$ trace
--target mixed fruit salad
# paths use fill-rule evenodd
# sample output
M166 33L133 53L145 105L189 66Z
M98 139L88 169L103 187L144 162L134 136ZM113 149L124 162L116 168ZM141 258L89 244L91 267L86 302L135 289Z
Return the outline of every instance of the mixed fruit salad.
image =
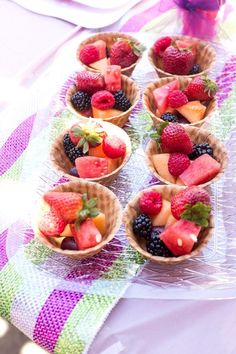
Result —
M108 130L105 130L102 124L92 121L84 123L80 122L76 123L64 134L63 141L63 145L65 154L73 166L68 172L73 176L83 178L101 178L115 171L122 163L126 155L127 150L125 141L116 135L110 134Z
M41 233L46 237L53 238L53 242L55 245L63 250L84 250L95 246L101 242L106 232L106 216L97 207L97 198L88 199L87 194L83 194L75 192L62 192L50 191L44 194L42 208L38 220L38 227Z
M99 73L95 73L87 71L78 72L76 79L76 92L71 97L71 104L76 111L83 116L104 119L120 115L129 109L132 105L132 104L126 94L122 89L121 67L117 65L108 65L104 74Z
M126 68L130 66L135 63L142 54L145 48L141 45L127 38L115 38L112 44L108 46L106 42L100 39L88 44L84 45L79 51L78 56L81 62L86 65L101 72L105 70L108 65L118 65L122 68Z
M206 117L207 112L207 108L214 97L218 89L217 84L205 75L194 77L186 86L182 91L180 88L180 83L178 79L172 81L162 86L157 88L153 91L153 95L155 104L155 109L153 113L163 121L185 123L197 123Z
M200 73L202 69L196 61L199 48L199 41L196 39L187 38L189 39L177 39L175 40L168 36L157 39L152 48L154 57L157 63L157 66L162 70L168 73L176 75L192 75Z
M151 134L152 139L154 139L159 148L160 153L154 154L151 157L153 165L159 176L171 183L180 185L191 186L203 184L213 179L221 170L221 165L215 158L213 148L208 143L194 144L185 128L177 123L173 123L163 122L157 129L156 133Z
M166 199L164 195L154 190L148 191L144 191L141 196L138 203L138 214L133 221L133 233L142 245L144 241L146 251L154 256L167 257L175 257L190 254L193 249L197 246L201 230L208 227L211 209L210 196L205 190L198 187L189 187L177 192L170 200Z

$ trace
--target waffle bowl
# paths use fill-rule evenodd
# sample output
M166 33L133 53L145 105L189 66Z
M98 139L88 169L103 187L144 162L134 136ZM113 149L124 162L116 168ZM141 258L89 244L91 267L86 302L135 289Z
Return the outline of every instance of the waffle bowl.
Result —
M127 97L130 101L132 105L131 106L127 111L123 112L118 115L108 118L104 118L103 120L107 122L109 122L116 125L120 127L123 127L128 120L131 113L138 102L140 97L140 90L137 84L131 79L126 76L122 75L121 84L122 89L125 93ZM91 118L87 118L85 117L77 111L76 110L73 106L71 102L71 98L77 91L76 85L71 85L67 91L66 96L66 105L67 107L70 111L72 113L79 118L87 119L91 119ZM98 120L97 119L101 120L101 118L92 118Z
M132 200L128 203L124 211L123 216L123 220L125 227L127 238L131 246L143 256L153 262L160 264L171 265L178 264L182 262L198 255L203 249L206 245L210 239L213 233L214 224L213 220L213 216L210 216L209 223L209 227L202 229L198 237L198 242L195 244L193 249L190 254L185 255L176 257L166 257L154 256L147 252L145 242L143 238L138 237L134 235L132 227L133 221L139 213L139 207L138 203L140 198L144 192L149 191L156 191L160 193L166 200L170 201L172 196L183 189L184 187L173 185L159 185L146 189L142 191Z
M110 49L113 43L119 38L129 40L133 42L138 45L142 44L135 38L125 33L115 32L101 32L91 36L82 42L80 44L78 48L77 47L76 55L77 59L79 62L86 70L94 72L99 72L99 70L93 68L81 62L79 58L79 53L80 51L85 45L90 44L98 40L103 40L107 43L107 48ZM141 60L142 56L140 56L135 63L134 63L128 67L120 69L122 74L127 76L131 76L133 71L135 68L138 62Z
M148 85L145 90L143 96L143 104L150 116L153 121L154 125L159 124L157 123L161 123L164 121L160 118L161 117L156 115L156 106L154 97L153 92L155 89L167 84L175 80L177 78L171 77L167 77L159 79L158 79ZM210 100L208 105L203 119L197 122L193 123L185 123L182 125L186 126L187 125L200 127L205 121L207 119L211 117L215 111L217 106L216 99L212 97L212 100ZM180 77L179 75L178 79L180 86L180 90L184 90L190 82L192 80L185 77Z
M184 127L193 143L198 144L204 143L208 143L213 149L213 157L221 164L221 168L219 173L211 180L203 184L197 185L200 187L205 187L210 184L220 179L223 175L227 167L228 163L228 156L227 151L225 147L212 133L205 129L189 126ZM146 149L146 158L147 164L149 168L153 175L161 181L166 184L171 184L171 182L161 177L157 172L154 166L152 159L152 155L161 153L160 147L155 141L151 139L148 143Z
M102 240L99 244L93 247L83 250L74 251L70 250L63 250L57 246L56 239L55 237L47 237L43 235L40 231L37 226L37 220L34 227L35 231L35 237L43 244L52 250L63 255L76 259L81 259L93 256L102 250L102 249L108 242L112 240L119 228L121 223L122 215L122 208L118 199L114 193L105 187L99 184L80 179L79 181L75 182L69 182L58 186L50 191L62 192L66 192L87 193L88 198L92 198L97 197L97 205L100 210L106 215L107 227L107 231Z
M115 135L122 139L126 144L126 154L124 158L120 160L120 164L118 168L112 172L102 177L96 178L87 178L85 179L91 182L96 182L104 185L108 185L112 183L115 178L117 177L121 170L125 165L128 161L131 155L132 150L131 147L131 142L129 137L127 133L122 129L110 123L100 121L99 123L101 124L107 133L111 135ZM50 155L51 160L55 168L59 171L70 180L74 181L83 180L80 178L76 177L69 174L69 172L73 165L70 161L66 155L64 151L63 140L64 135L67 131L62 132L55 140L51 148ZM85 119L83 119L83 123L85 123Z
M161 61L156 58L154 54L152 46L149 50L148 55L149 61L154 68L157 74L160 78L168 76L169 77L183 77L192 78L199 75L200 74L208 73L211 68L215 62L216 56L216 54L214 48L209 44L211 43L193 37L180 35L170 36L174 40L185 40L189 39L198 41L199 45L197 54L195 64L199 64L202 70L200 73L191 75L177 75L166 72L162 69Z

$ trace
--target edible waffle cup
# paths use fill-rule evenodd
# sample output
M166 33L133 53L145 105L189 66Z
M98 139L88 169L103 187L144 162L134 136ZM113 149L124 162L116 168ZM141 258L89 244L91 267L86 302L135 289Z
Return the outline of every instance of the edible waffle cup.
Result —
M193 143L198 144L204 143L208 143L212 147L213 151L213 157L220 163L221 167L220 172L211 180L203 184L197 185L200 187L205 187L221 178L225 171L227 167L228 163L228 156L227 151L225 147L212 133L207 130L202 128L198 128L190 126L184 126L185 129ZM154 166L152 158L152 155L162 153L160 146L155 141L151 139L148 143L146 149L146 156L147 164L152 174L165 184L172 184L169 181L161 177L157 172Z
M172 40L184 40L189 39L198 41L199 43L195 64L199 64L202 70L200 73L191 75L177 75L166 72L162 69L160 60L157 59L154 54L153 47L150 48L148 53L148 57L151 64L154 68L156 72L159 77L167 77L165 76L174 77L183 77L192 78L201 74L207 73L211 68L213 65L215 61L216 55L214 48L209 44L211 43L193 37L180 35L174 35L176 36L171 36Z
M107 48L110 49L111 47L118 38L129 40L133 42L138 45L142 44L135 38L125 33L117 32L101 32L103 33L98 33L92 36L91 36L82 42L80 44L78 48L77 47L76 55L77 59L79 62L86 70L94 72L99 72L99 70L93 68L85 64L80 61L79 56L80 51L85 45L90 44L98 40L103 40L107 43ZM142 55L137 59L137 61L128 67L120 69L122 74L130 77L137 64L141 59Z
M148 85L145 90L143 96L143 104L145 108L154 122L154 125L158 123L164 122L160 117L156 115L156 106L154 97L153 92L154 90L175 80L177 78L171 77L167 77L159 79L158 79ZM213 114L216 109L217 105L216 100L217 99L213 98L209 101L209 103L206 109L205 115L203 119L197 122L193 123L188 123L184 124L184 126L188 125L201 127L200 126L205 122L206 118L208 118ZM180 77L179 75L178 79L180 86L180 90L184 90L191 81L192 80L185 77Z
M86 178L86 180L99 183L105 185L111 184L128 161L131 155L132 150L131 146L131 142L129 137L127 133L122 129L110 123L105 122L101 122L101 124L104 128L107 133L111 135L116 135L124 141L126 145L126 154L124 158L120 160L120 164L118 168L112 172L102 177L94 178ZM64 151L63 139L64 135L67 131L65 131L59 135L54 142L51 148L50 155L51 160L54 166L58 171L62 172L64 176L73 181L81 180L81 178L76 177L69 174L69 172L73 165L66 155ZM85 121L83 118L83 124Z
M169 186L163 185L161 186L154 186L150 188L146 189L142 191L132 200L128 203L124 211L123 217L123 221L125 225L126 232L127 238L131 246L146 258L153 262L161 264L172 265L177 264L196 256L201 252L210 239L212 235L214 226L213 220L213 216L210 216L209 223L209 227L202 229L198 237L198 241L195 245L191 253L186 255L175 257L166 257L154 256L147 252L145 239L134 235L133 230L133 220L138 216L139 212L139 200L142 195L145 191L156 191L160 193L166 200L170 201L172 196L178 192L183 189L183 187L172 185Z
M46 246L56 252L69 257L76 259L81 259L93 256L102 250L102 249L108 242L112 240L119 228L121 223L122 217L122 208L120 203L118 199L112 191L101 185L97 183L93 183L85 180L80 180L77 182L71 182L59 185L50 191L62 192L66 192L87 193L88 198L97 198L97 207L105 214L106 218L106 223L107 229L106 233L103 237L101 242L97 245L88 249L75 251L69 250L63 250L57 246L55 237L47 237L42 234L39 230L36 223L35 230L35 236Z
M123 127L128 120L131 113L138 102L140 97L140 90L137 84L131 79L126 76L122 75L121 81L121 85L122 89L125 93L127 98L131 101L131 106L127 111L123 112L122 112L118 115L109 118L105 118L103 119L101 120L112 123L120 127ZM71 85L67 91L66 96L66 103L67 107L71 112L72 113L79 118L87 119L91 119L91 118L87 118L85 117L76 110L73 106L71 102L72 97L77 91L76 85ZM102 118L94 118L92 119L100 120Z

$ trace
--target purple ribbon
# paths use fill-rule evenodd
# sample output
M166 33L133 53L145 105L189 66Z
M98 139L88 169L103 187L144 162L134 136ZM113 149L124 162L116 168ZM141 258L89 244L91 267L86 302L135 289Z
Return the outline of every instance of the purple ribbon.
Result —
M181 8L192 12L197 10L212 11L218 11L220 7L220 3L219 0L174 0L174 2L177 6Z

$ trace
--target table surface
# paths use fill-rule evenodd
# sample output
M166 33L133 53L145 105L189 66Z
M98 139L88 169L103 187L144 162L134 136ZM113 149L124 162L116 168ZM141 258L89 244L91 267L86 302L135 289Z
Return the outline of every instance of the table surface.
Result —
M125 353L134 354L144 353L155 354L169 354L172 350L178 353L186 354L195 353L207 354L211 353L218 354L236 354L236 344L234 340L236 333L236 300L200 301L146 300L125 298L120 300L107 319L91 346L89 353L94 354L102 353L107 354ZM61 20L32 13L23 9L17 5L6 0L1 0L0 5L0 45L1 51L0 80L15 77L22 69L27 68L28 64L34 61L41 53L46 51L73 29L74 25ZM9 12L12 16L9 22Z

